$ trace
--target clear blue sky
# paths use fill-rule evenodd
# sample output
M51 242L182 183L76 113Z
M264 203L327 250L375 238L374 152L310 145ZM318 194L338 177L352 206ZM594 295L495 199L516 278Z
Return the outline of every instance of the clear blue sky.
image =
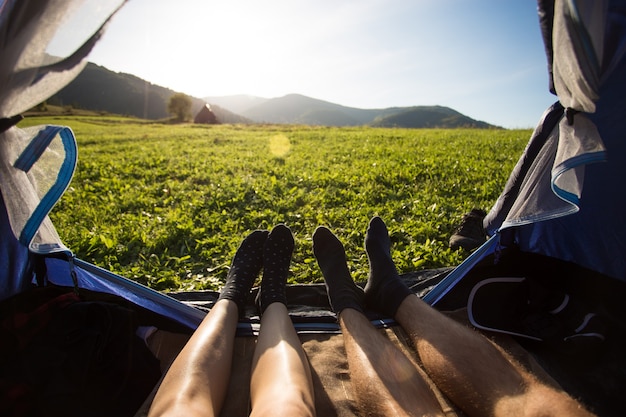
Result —
M180 0L131 0L113 20L105 36L93 51L90 60L112 70L130 73L157 84L198 97L245 94L270 98L295 93L358 108L381 108L394 106L441 105L450 107L473 118L509 128L534 127L542 113L556 98L548 93L547 65L534 0Z

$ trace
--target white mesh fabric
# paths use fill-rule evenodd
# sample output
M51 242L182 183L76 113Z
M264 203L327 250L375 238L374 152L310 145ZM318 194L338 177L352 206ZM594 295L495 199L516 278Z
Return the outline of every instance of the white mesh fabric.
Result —
M581 113L575 116L575 123L570 124L566 119L562 119L558 126L560 138L552 171L553 190L560 197L573 203L577 203L582 194L584 175L584 168L586 164L604 160L606 150L595 125L586 115Z
M554 30L553 34L554 58L553 65L555 89L560 101L564 107L588 113L595 113L595 103L598 99L601 71L601 60L603 55L604 31L608 8L608 1L600 0L590 1L566 0L555 0Z

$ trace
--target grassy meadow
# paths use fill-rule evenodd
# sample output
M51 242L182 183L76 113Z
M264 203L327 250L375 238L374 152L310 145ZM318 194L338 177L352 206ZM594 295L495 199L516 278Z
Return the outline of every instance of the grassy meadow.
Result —
M394 259L401 272L456 265L468 254L448 249L448 238L464 213L475 207L489 208L493 204L529 138L530 130L464 130L357 128L261 125L168 125L123 118L78 116L68 117L27 118L21 125L56 124L72 127L79 145L79 162L72 184L50 215L64 243L80 258L159 290L218 289L224 281L231 259L242 238L250 231L284 222L292 229L296 243L289 282L308 283L323 280L311 249L311 236L318 224L330 227L344 243L352 272L356 280L366 280L368 265L362 242L369 219L378 214L386 221L392 238Z

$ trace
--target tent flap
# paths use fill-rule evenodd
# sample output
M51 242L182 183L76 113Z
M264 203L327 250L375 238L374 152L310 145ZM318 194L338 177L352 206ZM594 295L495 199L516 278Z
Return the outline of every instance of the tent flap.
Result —
M2 63L0 70L0 118L10 117L22 113L50 97L74 79L86 64L86 57L100 38L107 24L116 11L124 4L124 0L89 1L77 0L50 0L46 1L22 0L6 0L1 6L2 13L0 19L0 47L2 51ZM86 40L82 40L72 51L65 51L59 44L72 38L70 33L79 26L90 27ZM66 26L68 19L73 16L81 21L75 25Z

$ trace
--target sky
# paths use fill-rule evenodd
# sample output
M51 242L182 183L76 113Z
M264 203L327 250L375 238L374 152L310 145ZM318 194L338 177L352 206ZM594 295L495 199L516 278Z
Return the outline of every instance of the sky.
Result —
M350 107L367 108L424 105L440 105L452 108L472 118L507 128L534 127L545 109L557 99L548 92L547 64L534 0L179 0L130 0L113 19L105 34L88 59L113 71L130 73L156 84L197 97L243 94L271 98L296 93Z

